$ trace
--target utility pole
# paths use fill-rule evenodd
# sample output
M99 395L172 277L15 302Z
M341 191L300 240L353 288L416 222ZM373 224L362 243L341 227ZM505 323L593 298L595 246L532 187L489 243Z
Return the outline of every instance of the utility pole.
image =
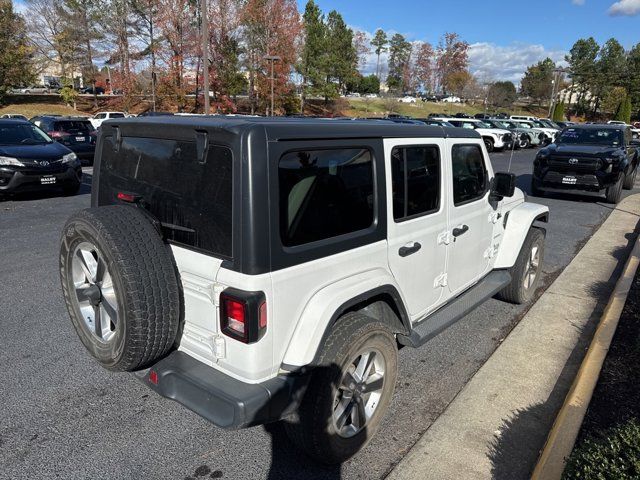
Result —
M281 57L277 56L268 55L263 57L266 61L267 60L271 62L271 99L270 116L274 115L274 78L274 65L275 61L281 60Z
M201 5L202 9L201 13L202 19L201 21L202 25L202 44L203 66L203 74L204 106L204 111L205 115L210 115L209 82L209 61L208 49L209 37L208 19L207 10L207 0L201 0Z

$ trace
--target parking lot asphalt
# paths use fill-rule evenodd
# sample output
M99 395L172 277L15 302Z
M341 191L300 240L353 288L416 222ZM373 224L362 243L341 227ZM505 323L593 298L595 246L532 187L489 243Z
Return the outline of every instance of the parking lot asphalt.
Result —
M22 196L0 201L0 287L0 479L74 478L171 479L199 478L262 479L330 479L383 478L422 435L518 322L526 308L491 300L420 349L405 348L400 352L399 377L394 399L378 434L358 456L338 468L314 466L289 443L278 424L232 432L220 430L177 404L157 396L129 374L108 372L97 365L81 345L70 323L61 297L58 276L58 250L61 227L74 210L89 206L90 186L87 182L78 196L38 195ZM592 195L559 195L528 199L550 206L544 267L545 284L557 276L612 209L601 198ZM518 175L518 186L528 193L534 149L514 153L510 170ZM495 171L506 171L512 155L503 152L491 154Z

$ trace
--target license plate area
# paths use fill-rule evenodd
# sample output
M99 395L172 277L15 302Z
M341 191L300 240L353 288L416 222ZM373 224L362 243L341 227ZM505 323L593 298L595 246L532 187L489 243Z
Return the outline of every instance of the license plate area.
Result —
M54 176L44 176L40 178L40 180L41 184L45 185L54 184L56 183L56 177Z
M574 185L577 183L577 178L574 176L565 176L562 178L562 182L563 184Z
M75 136L75 141L78 142L84 142L86 141L86 137L82 136L77 136L76 138Z

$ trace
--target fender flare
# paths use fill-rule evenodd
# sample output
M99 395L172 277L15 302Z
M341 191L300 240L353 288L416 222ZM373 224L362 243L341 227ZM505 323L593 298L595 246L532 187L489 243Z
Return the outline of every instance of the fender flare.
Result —
M333 326L343 314L372 299L385 299L388 303L392 303L391 308L400 323L393 326L396 333L408 333L411 328L411 323L401 295L393 278L388 273L381 283L380 270L375 270L376 274L372 276L370 271L325 287L314 295L307 304L286 349L281 365L282 370L295 371L307 365L313 366L317 361L321 347L329 334ZM341 299L335 304L330 304L326 301L326 297L333 297L336 292L342 292Z
M494 265L494 269L511 268L515 263L531 226L537 221L548 222L549 210L547 206L526 202L519 205L510 211L505 216L505 227L502 241L501 241L498 254Z

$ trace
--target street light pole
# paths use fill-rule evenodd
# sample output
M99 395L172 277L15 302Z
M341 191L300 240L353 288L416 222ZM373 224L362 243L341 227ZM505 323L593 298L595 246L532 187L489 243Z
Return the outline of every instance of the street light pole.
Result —
M208 56L209 30L208 25L207 4L207 0L201 0L202 12L201 10L202 36L203 74L204 106L204 112L206 116L210 113L209 83Z
M270 116L274 116L274 65L275 61L277 61L281 60L281 57L277 56L272 56L268 55L262 58L271 62L271 99Z

